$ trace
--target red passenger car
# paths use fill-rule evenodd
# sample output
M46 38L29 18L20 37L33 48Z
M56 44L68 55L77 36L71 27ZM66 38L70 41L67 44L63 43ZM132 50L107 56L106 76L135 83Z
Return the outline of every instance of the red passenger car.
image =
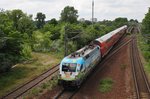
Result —
M94 43L100 46L100 51L103 58L109 51L113 46L122 36L126 31L127 27L126 25L125 25L121 27L103 36L99 38L97 38L94 42Z

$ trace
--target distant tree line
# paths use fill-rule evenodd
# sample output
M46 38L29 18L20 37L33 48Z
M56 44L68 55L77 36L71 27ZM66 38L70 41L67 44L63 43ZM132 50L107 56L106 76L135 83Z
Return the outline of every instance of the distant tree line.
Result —
M142 24L143 28L142 26L143 32L145 34L150 34L150 7L147 14L145 14L145 18L143 19Z
M145 54L146 58L150 64L150 7L147 14L145 14L145 17L142 22L142 35L144 36L145 40L146 44L147 42L148 48L147 47L145 52L148 52L146 53Z
M94 25L92 25L91 21L85 20L87 21L82 22L78 21L78 12L74 7L66 6L62 11L60 15L60 20L57 20L54 18L48 21L45 21L46 15L41 12L38 12L36 16L34 22L32 15L29 15L18 9L14 10L7 10L9 11L1 10L0 13L0 72L8 71L15 64L22 61L29 60L31 57L31 53L32 51L39 52L48 52L53 51L57 53L58 52L64 52L64 39L66 35L67 39L68 53L70 53L84 46L93 40L125 24L129 24L127 18L117 18L113 21L106 20L94 23Z

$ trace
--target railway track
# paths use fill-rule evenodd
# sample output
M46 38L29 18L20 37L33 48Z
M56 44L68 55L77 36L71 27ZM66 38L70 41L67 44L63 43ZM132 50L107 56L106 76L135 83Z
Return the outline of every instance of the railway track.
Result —
M144 71L144 69L141 61L140 58L137 46L136 39L136 37L133 33L133 35L132 39L133 37L130 47L130 56L132 68L133 77L135 88L135 92L133 96L133 98L138 99L150 99L150 88L148 80Z
M69 91L71 90L67 90L63 89L55 98L56 99L70 99L77 93L80 88L79 89L73 90Z
M51 68L45 72L35 78L28 82L24 84L12 91L5 95L6 96L0 97L3 99L13 99L17 98L25 93L29 90L34 87L38 84L42 82L44 80L49 77L52 77L50 79L55 75L58 73L59 67L58 65L60 64L57 65Z
M119 52L120 49L123 48L123 47L131 42L131 37L129 40L125 40L124 42L124 38L127 36L123 37L122 38L120 41L119 43L118 41L118 45L117 43L114 48L112 48L108 55L104 57L104 59L97 65L93 71L95 71L91 73L93 73L92 76L94 76L104 68L103 64L104 64L114 55ZM82 88L82 84L83 86L84 84L89 78L87 79L82 83L81 87L72 91L69 91L64 89L59 92L54 98L55 99L69 99L73 98L73 97L77 92L78 94L78 91ZM101 67L96 67L100 65L101 65ZM89 77L91 76L90 74Z

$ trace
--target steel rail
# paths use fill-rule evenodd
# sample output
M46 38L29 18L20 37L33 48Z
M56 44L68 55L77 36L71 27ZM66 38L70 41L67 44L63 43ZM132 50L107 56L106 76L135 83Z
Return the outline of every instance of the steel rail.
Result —
M58 66L60 64L55 65L57 66L54 66L41 74L33 79L29 81L17 88L10 92L4 96L2 96L2 99L14 99L20 96L35 86L47 78L55 73L59 70Z

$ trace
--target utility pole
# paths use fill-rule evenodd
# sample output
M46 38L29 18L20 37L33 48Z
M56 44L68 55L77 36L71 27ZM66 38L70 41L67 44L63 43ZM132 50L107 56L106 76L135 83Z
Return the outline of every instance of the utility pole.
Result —
M92 0L92 25L95 23L93 22L94 20L94 0Z
M74 31L70 32L66 29L68 29L68 25L65 25L64 30L64 48L65 46L64 51L65 49L64 57L68 55L68 43L69 41L80 37L81 31L77 31L73 32ZM67 34L68 32L72 34L74 34L74 33L78 35L73 36L75 37L69 38L68 38ZM78 33L80 34L77 34Z

